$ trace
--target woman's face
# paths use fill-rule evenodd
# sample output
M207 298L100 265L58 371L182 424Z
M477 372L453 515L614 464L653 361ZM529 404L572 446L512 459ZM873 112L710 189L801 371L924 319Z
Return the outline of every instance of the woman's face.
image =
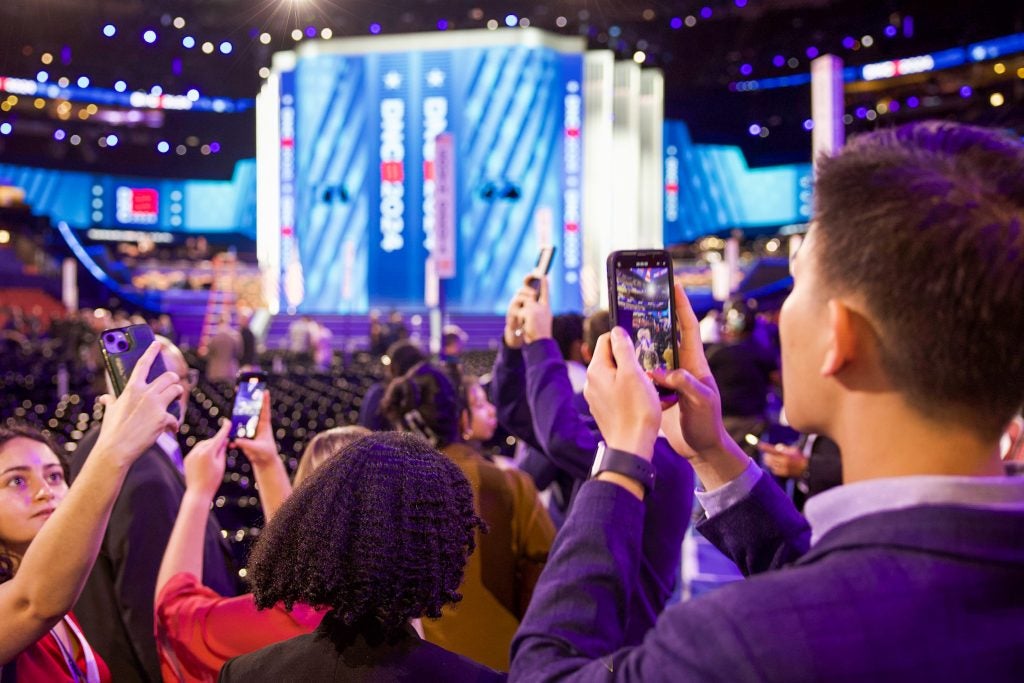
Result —
M11 551L22 556L43 525L66 495L68 488L60 462L57 457L45 444L23 437L17 437L6 442L0 450L0 541Z
M470 413L469 440L487 441L493 436L497 425L495 407L489 401L482 387L478 385L471 385L468 394Z

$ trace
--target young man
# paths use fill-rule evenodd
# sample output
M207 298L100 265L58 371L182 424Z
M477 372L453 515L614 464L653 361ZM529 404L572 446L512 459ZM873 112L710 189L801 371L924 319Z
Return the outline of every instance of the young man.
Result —
M977 128L930 121L866 135L818 167L815 222L794 264L794 288L780 319L787 412L796 429L828 435L841 446L844 484L808 501L805 520L724 432L717 389L701 349L698 324L681 290L677 294L682 341L680 370L654 379L679 391L680 431L674 443L699 474L706 517L700 529L752 578L666 610L640 646L624 647L621 606L635 589L646 489L638 475L651 455L661 413L658 398L621 329L603 339L590 366L586 396L608 446L620 461L583 487L554 548L513 646L512 680L747 681L1024 681L1021 627L1024 622L1024 479L1005 478L997 449L1001 432L1024 400L1024 149L1014 138Z

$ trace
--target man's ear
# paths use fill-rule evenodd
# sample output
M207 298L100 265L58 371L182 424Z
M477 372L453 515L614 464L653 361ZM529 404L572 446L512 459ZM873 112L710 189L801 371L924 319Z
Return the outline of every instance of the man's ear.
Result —
M829 313L828 317L829 337L828 345L820 372L823 376L830 377L839 373L847 364L855 359L859 341L857 327L854 321L855 313L840 299L830 299L827 304Z

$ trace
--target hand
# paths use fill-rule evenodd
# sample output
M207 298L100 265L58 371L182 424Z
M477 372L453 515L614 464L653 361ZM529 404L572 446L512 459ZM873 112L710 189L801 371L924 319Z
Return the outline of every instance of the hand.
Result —
M538 340L552 338L552 314L549 295L549 282L547 277L538 278L532 275L527 277L526 283L532 281L539 282L539 291L527 284L520 291L523 303L520 314L523 332L527 344Z
M98 399L106 407L95 449L97 453L107 453L115 456L120 464L129 466L154 444L158 436L165 431L176 431L179 423L167 410L169 405L184 392L179 378L174 372L165 372L149 384L145 381L153 364L161 349L159 342L154 342L146 350L136 364L121 395L115 398L107 393Z
M655 383L675 390L678 394L678 432L671 430L667 432L673 446L683 457L692 458L717 451L731 442L723 424L719 391L704 354L697 319L681 285L677 284L675 288L676 312L680 338L679 358L680 368L671 372L655 371L651 375Z
M276 462L280 463L280 458L274 437L271 421L271 404L270 393L267 389L263 395L263 400L254 438L250 439L243 438L231 441L230 446L239 449L254 467L261 467Z
M775 476L794 479L802 477L806 473L808 466L808 460L801 450L794 447L781 444L773 446L759 443L758 448L762 454L764 463Z
M226 450L231 423L230 420L225 420L215 435L207 440L198 442L184 459L184 465L187 490L196 492L206 500L211 500L223 482L226 464Z
M523 321L521 315L522 309L524 302L522 295L523 290L521 288L511 300L506 316L505 327L503 336L505 345L509 348L515 350L521 349L526 344L523 332Z
M656 391L637 361L633 345L627 333L621 328L615 327L611 332L600 337L588 370L584 394L606 444L611 448L626 451L650 460L652 456L661 416L660 402Z

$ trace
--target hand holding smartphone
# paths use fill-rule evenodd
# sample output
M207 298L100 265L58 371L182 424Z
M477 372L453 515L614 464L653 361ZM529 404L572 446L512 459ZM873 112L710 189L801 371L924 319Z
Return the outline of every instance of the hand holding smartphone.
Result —
M262 372L242 372L238 377L236 389L236 394L231 417L231 428L229 433L230 439L252 439L256 436L259 419L267 386L267 375Z
M639 365L646 371L662 370L668 372L679 367L672 261L668 253L662 250L639 250L635 251L616 251L609 255L607 263L611 325L623 328L629 335L633 343ZM658 386L659 394L672 395L672 390Z
M155 334L148 324L137 324L121 328L112 328L103 331L100 336L101 353L116 396L120 396L124 391L133 370L146 350L155 340ZM158 354L154 359L146 378L148 384L167 371L162 356ZM178 420L181 416L180 404L176 400L168 406L168 412Z
M537 296L539 299L541 278L546 276L550 271L556 250L556 246L545 246L540 249L536 265L527 278L526 284L537 291Z

